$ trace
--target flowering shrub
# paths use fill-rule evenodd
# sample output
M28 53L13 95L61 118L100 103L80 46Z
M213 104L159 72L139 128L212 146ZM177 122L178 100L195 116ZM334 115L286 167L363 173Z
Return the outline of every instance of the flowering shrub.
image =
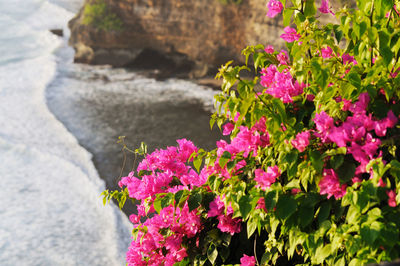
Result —
M128 198L138 201L138 212L129 216L134 226L132 243L127 255L127 265L240 264L245 265L290 264L356 265L394 260L400 256L400 167L398 146L400 137L399 115L400 111L400 60L400 20L396 3L390 0L358 1L358 9L343 8L334 11L326 0L317 8L313 0L287 2L269 0L267 14L271 18L283 12L284 31L280 37L286 41L287 51L275 51L273 47L260 45L247 47L243 51L247 65L233 67L228 63L222 67L216 77L223 78L222 92L216 97L217 111L211 118L211 127L216 123L226 135L230 135L230 141L219 140L216 149L208 152L198 148L188 140L178 140L178 146L156 151L146 155L142 149L135 151L146 156L135 171L120 181L122 191L104 192L105 200L115 197L122 203ZM323 25L317 20L318 16L334 16L340 23ZM255 78L250 79L240 76L243 71L254 72L250 69L249 59L253 61Z

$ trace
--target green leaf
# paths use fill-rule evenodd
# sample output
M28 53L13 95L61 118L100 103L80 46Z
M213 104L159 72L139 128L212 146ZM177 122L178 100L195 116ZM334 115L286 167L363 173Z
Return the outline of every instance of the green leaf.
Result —
M188 202L189 212L190 212L200 206L201 200L202 202L202 197L201 193L197 192L193 192L189 197Z
M181 190L177 192L176 192L174 196L175 204L180 204L178 203L182 200L181 199L187 196L187 190Z
M354 163L346 161L344 161L339 168L335 171L337 174L342 184L343 183L350 181L354 176L356 168L356 166Z
M173 204L174 195L171 193L166 194L164 197L161 198L161 208L164 208L170 206L172 204Z
M358 221L360 217L360 212L357 207L356 207L353 205L351 205L348 210L346 217L346 221L347 220L349 224L356 224Z
M257 221L254 220L256 219L252 219L247 222L247 237L250 238L253 234L257 228L257 223L258 225Z
M361 78L359 74L355 72L351 71L346 75L347 80L355 87L358 88L362 87L361 86Z
M358 39L362 39L361 38L364 34L367 28L367 23L364 21L360 22L362 23L356 23L353 25L354 31L355 32Z
M176 266L186 266L190 264L190 260L187 258L185 258L185 259L179 262L174 263L173 265Z
M313 0L306 0L305 3L304 11L304 15L307 17L311 17L315 15L316 14L316 10L315 1Z
M359 259L355 258L351 260L349 264L349 266L356 266L363 265L362 261Z
M207 257L209 261L210 261L213 266L216 260L218 255L218 251L216 246L215 246L212 242L207 250Z
M321 225L322 223L328 219L331 209L331 203L328 201L322 203L319 209L318 219L318 223Z
M290 25L292 16L294 11L294 9L286 8L283 11L283 24L285 27Z
M276 206L276 202L277 202L278 195L277 191L273 190L267 193L264 199L265 199L265 205L267 210L270 211Z
M336 41L339 43L342 39L343 35L343 32L340 30L340 26L338 25L334 25L333 28L334 33Z
M224 168L227 163L231 158L231 154L227 151L224 151L224 152L220 158L219 160L219 164L221 168Z
M332 156L330 159L330 164L332 168L336 170L338 168L343 164L344 160L344 156L340 155L336 156Z
M299 212L298 217L300 221L300 226L303 228L310 224L312 221L314 217L314 208L309 206L303 206L299 208Z
M288 218L295 212L297 208L297 204L296 200L289 195L283 195L279 197L276 207L276 214L278 218L282 220L286 220Z
M157 197L155 201L153 202L153 206L157 213L160 213L161 209L161 198Z
M364 226L362 226L360 232L362 239L368 243L371 246L378 237L380 233L380 232L375 229L372 228L368 225ZM376 223L375 221L374 223Z
M328 81L329 76L327 71L323 68L320 65L317 61L318 60L312 60L311 64L313 71L313 75L316 83L323 89L327 87Z
M388 47L382 47L380 50L380 52L383 58L384 62L385 65L389 65L392 60L394 56L394 55L390 48Z
M323 263L326 258L331 254L332 246L331 244L328 244L324 246L320 246L316 251L316 258L317 264L319 264Z
M318 173L320 173L322 170L324 164L323 159L319 151L315 150L310 150L309 154L310 158L311 161L313 166Z
M195 159L194 157L193 164L195 168L199 173L200 169L202 162L202 158L198 157L196 157Z
M242 217L245 221L247 219L249 215L252 210L252 206L250 202L251 200L249 196L245 195L246 196L242 196L239 200L239 209Z
M340 259L336 260L336 261L334 265L335 266L344 266L346 265L346 261L344 256L343 255Z

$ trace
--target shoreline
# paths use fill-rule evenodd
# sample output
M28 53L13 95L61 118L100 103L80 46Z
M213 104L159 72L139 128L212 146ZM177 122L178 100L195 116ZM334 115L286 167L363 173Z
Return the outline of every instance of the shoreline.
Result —
M210 131L209 124L211 102L206 104L216 92L196 84L193 80L169 79L157 80L149 70L136 71L102 66L95 66L76 64L71 62L71 48L64 45L55 55L59 58L57 75L46 89L46 102L50 111L77 139L80 145L92 154L92 160L101 179L105 181L107 189L113 190L118 188L118 179L123 161L122 145L116 143L119 136L126 136L125 142L129 148L137 148L143 140L148 146L150 152L156 148L163 148L176 145L176 139L185 138L192 140L197 146L207 149L214 148L216 140L221 139L222 135L217 127ZM132 168L133 157L128 157L125 169L122 176L126 176ZM131 205L122 210L128 215L135 211L135 207ZM65 59L70 59L66 64Z

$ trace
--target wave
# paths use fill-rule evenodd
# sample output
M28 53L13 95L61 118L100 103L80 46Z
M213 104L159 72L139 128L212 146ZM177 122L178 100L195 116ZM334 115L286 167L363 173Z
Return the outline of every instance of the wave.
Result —
M48 28L66 28L66 23L74 14L61 7L46 1L11 1L1 0L0 5L0 24L3 31L0 37L0 101L0 174L3 184L0 196L0 212L2 216L0 223L0 259L3 265L122 265L126 249L129 244L130 225L126 217L113 205L103 207L99 195L105 187L91 161L92 155L79 145L77 140L54 116L47 108L45 97L45 89L57 74L57 59L54 53L64 42L50 33Z

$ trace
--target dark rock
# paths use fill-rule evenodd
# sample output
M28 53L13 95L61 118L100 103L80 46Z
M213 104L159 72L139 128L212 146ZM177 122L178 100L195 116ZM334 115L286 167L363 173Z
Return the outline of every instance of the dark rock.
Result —
M55 35L60 36L58 37L63 37L63 30L61 29L50 29L49 31Z

